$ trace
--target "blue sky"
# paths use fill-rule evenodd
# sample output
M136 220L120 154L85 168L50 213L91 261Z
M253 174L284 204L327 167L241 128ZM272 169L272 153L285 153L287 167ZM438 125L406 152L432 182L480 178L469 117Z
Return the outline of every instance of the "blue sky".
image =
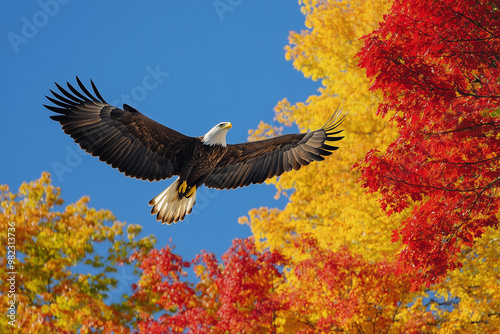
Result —
M177 252L189 260L203 249L220 256L231 244L233 239L247 237L252 233L248 226L238 224L237 220L251 209L262 206L283 208L287 199L274 200L275 187L267 185L256 185L229 191L217 191L205 188L199 189L195 211L185 221L169 226L158 223L150 213L148 201L168 186L172 180L151 183L129 178L84 152L62 131L59 124L49 119L50 112L41 105L49 102L44 98L57 83L74 82L77 74L85 84L92 78L107 102L129 103L151 118L186 135L201 136L220 121L230 121L233 125L227 136L228 143L246 142L249 129L255 129L261 120L273 123L273 108L278 101L286 97L293 103L306 100L309 95L315 94L319 84L303 77L283 56L289 32L304 30L304 18L296 1L249 1L245 0L197 1L107 1L97 2L66 0L16 1L0 1L1 53L2 57L0 90L2 100L0 184L9 184L12 191L16 191L22 181L38 179L43 171L51 172L54 185L61 187L67 205L86 195L90 196L90 207L110 209L119 221L143 225L143 235L155 234L158 247L163 247L171 238ZM284 129L291 133L297 129Z

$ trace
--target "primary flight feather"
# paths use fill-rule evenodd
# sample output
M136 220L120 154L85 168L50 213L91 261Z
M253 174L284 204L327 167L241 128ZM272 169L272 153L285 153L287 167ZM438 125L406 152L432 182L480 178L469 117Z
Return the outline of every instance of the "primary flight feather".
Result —
M177 174L177 180L161 193L149 202L158 221L169 224L182 220L191 212L196 200L196 190L202 185L218 189L233 189L254 183L262 183L267 179L306 165L313 161L320 161L337 149L332 143L344 138L336 135L343 131L336 129L344 119L338 111L318 130L304 133L288 134L264 140L231 145L226 143L226 133L232 126L230 122L219 123L201 137L190 137L162 125L150 119L131 106L124 104L123 109L112 106L105 101L91 80L93 95L77 77L78 90L67 82L67 90L56 83L59 92L51 91L53 97L46 96L55 106L44 105L56 114L50 117L61 124L64 132L72 137L84 150L122 172L127 176L150 181L167 179Z

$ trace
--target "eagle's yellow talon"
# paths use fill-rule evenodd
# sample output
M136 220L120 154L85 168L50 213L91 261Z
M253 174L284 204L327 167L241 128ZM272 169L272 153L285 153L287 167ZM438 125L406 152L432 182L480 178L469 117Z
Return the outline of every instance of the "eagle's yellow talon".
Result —
M192 186L194 187L191 187L189 191L185 196L186 198L190 198L196 191L196 186Z
M180 185L178 190L179 194L183 195L184 194L185 194L187 187L187 182L185 181L183 181L181 185Z

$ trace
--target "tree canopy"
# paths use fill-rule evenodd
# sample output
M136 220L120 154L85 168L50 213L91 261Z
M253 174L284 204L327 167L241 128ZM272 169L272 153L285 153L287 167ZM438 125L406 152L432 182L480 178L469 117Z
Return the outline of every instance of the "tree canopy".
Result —
M380 194L382 207L390 215L412 206L412 214L402 221L394 237L400 238L405 246L400 255L400 262L406 269L417 268L420 283L434 283L443 279L447 271L461 266L457 255L465 245L472 246L488 227L497 228L499 199L497 192L500 178L499 159L500 140L499 134L500 87L499 83L500 19L498 4L494 2L473 0L453 1L408 1L395 1L380 27L364 37L364 44L359 54L360 64L373 80L372 90L384 95L378 110L381 117L389 113L399 134L385 152L378 152L376 147L366 155L361 168L364 187Z

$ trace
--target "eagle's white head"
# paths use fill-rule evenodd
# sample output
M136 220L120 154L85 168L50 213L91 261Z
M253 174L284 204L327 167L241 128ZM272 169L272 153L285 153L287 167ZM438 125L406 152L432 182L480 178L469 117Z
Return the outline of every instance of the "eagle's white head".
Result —
M204 145L209 145L211 146L216 145L220 145L224 147L226 147L227 143L226 142L226 136L227 132L231 127L232 129L232 124L229 122L221 122L215 126L208 132L203 136L202 141Z

